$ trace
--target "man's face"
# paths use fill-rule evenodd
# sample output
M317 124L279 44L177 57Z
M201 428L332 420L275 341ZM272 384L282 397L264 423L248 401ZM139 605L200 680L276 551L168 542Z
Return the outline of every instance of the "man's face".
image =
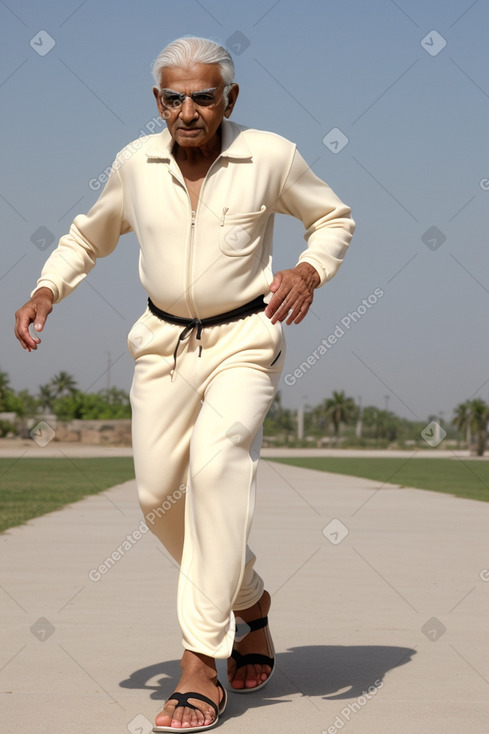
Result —
M238 94L238 86L234 85L229 91L229 102L227 107L224 106L223 95L224 84L218 64L196 64L188 68L167 68L162 71L160 79L160 89L187 94L203 90L216 89L211 93L217 101L209 106L201 106L189 97L185 97L183 103L178 106L164 105L164 98L155 86L153 92L156 99L159 113L166 120L168 129L174 141L183 148L200 147L215 143L218 129L224 117L229 117L231 113Z

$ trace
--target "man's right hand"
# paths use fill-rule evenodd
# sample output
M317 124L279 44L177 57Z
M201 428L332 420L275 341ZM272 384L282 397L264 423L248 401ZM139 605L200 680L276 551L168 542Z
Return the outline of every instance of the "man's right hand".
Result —
M47 317L53 308L54 294L49 288L43 287L35 292L29 301L16 312L15 317L15 334L24 349L28 351L35 350L42 340L38 337L32 337L29 331L30 324L34 322L34 328L37 333L43 330Z

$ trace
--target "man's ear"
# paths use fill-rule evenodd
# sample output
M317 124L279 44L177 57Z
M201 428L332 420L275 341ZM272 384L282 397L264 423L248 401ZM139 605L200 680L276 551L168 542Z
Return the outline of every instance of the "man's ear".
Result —
M156 102L158 111L161 117L165 119L166 119L164 115L165 111L161 100L160 91L158 87L154 86L152 89Z
M238 84L234 83L231 88L228 94L228 103L225 109L224 113L224 117L229 118L232 112L237 99L239 94L239 88Z

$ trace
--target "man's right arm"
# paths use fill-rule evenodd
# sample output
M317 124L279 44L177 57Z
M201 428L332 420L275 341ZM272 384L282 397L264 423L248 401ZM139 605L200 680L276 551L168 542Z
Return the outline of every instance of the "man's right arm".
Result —
M16 312L15 334L24 349L30 351L36 349L41 340L29 333L29 327L33 322L36 333L42 331L47 317L52 310L54 304L59 302L75 289L95 265L97 258L109 255L116 246L121 234L129 232L131 227L124 217L122 181L115 165L102 193L87 215L77 215L68 234L61 237L58 246L51 254L44 266L36 288L31 294L30 300Z

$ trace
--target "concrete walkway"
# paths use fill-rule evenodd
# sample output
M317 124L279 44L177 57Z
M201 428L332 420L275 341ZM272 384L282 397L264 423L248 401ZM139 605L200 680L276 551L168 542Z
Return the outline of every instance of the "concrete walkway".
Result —
M277 651L277 670L267 688L249 696L230 695L227 710L217 730L225 733L336 734L411 734L419 730L431 734L486 734L489 730L489 662L488 651L489 554L488 550L489 504L419 490L380 486L377 482L286 466L261 460L258 498L252 540L260 571L272 596L271 627ZM2 565L0 596L3 622L0 655L2 732L65 734L148 734L163 700L170 694L179 675L180 636L175 613L177 570L151 533L138 535L141 518L132 481L1 534ZM104 561L122 546L118 562L105 572ZM219 663L220 677L225 682L225 661Z

